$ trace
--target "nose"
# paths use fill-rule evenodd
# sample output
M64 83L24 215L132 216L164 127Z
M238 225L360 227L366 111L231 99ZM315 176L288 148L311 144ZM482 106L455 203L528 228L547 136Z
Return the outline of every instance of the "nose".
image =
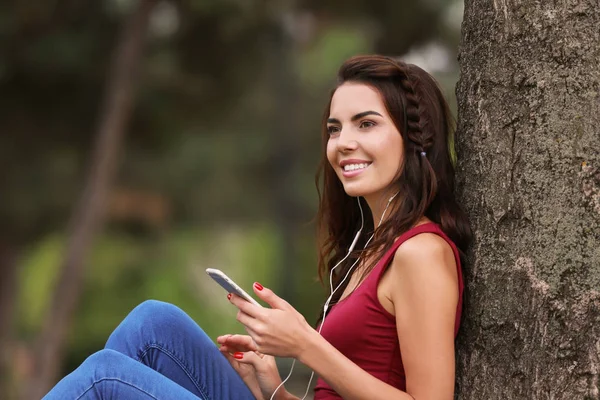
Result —
M337 150L342 153L350 152L358 148L358 143L354 134L351 129L342 129L339 134L337 140Z

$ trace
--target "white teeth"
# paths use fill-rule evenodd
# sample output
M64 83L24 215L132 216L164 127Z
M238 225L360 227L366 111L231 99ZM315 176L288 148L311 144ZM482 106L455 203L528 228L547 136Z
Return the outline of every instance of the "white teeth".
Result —
M369 166L369 164L367 163L363 163L359 164L348 164L343 167L344 171L351 171L361 169L363 169Z

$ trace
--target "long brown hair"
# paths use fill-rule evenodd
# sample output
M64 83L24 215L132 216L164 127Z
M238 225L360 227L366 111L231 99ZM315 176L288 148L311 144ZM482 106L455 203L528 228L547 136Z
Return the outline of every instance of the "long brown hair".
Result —
M400 194L394 202L387 220L374 232L375 236L366 249L354 251L334 272L332 282L335 289L358 257L377 260L393 245L394 239L411 228L424 216L437 223L458 248L463 262L465 253L471 241L472 233L468 219L456 201L454 194L455 177L452 159L453 151L450 147L454 133L454 123L446 101L435 79L416 65L408 64L384 56L353 56L339 68L337 86L332 92L322 120L322 157L316 180L319 202L317 218L319 254L318 272L321 281L344 256L361 224L360 212L356 199L346 194L342 184L327 159L326 150L328 140L327 123L333 94L338 87L347 82L363 83L377 90L380 94L387 110L402 137L404 145L403 161L395 181ZM370 213L365 213L365 227L356 247L362 249L375 226ZM349 278L336 292L330 303L335 305L348 285ZM376 261L363 268L362 280L374 268ZM363 209L368 209L366 202L361 198Z

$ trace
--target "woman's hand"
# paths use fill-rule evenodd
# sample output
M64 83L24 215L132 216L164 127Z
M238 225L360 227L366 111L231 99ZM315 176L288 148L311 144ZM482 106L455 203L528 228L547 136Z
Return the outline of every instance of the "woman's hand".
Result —
M274 356L298 358L308 346L311 338L316 332L306 321L304 317L299 313L288 303L276 295L270 290L257 283L252 286L256 294L259 298L269 304L272 309L264 308L254 305L235 295L228 296L229 300L238 308L237 320L245 326L253 341L253 350L266 354Z
M226 335L217 337L217 341L220 345L220 350L243 380L257 399L269 400L276 389L281 383L281 379L275 362L275 358L256 351L256 345L250 336L244 335ZM289 393L282 387L277 392L275 399L285 399L289 398Z

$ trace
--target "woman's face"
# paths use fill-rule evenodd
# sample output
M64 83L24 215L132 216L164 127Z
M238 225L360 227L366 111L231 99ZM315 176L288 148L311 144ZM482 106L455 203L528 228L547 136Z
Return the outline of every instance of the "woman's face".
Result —
M390 192L392 184L402 164L403 152L403 141L401 135L388 114L381 96L377 90L363 83L348 82L340 86L333 94L327 126L329 137L327 145L327 158L342 183L347 194L351 196L362 196L368 201L377 201Z

